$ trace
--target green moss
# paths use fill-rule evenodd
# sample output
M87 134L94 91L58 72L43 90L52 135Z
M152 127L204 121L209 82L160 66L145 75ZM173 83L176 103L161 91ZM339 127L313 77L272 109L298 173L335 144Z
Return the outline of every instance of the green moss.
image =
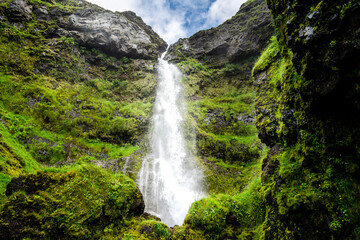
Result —
M136 224L132 223L130 228L126 229L123 235L126 239L141 239L145 240L149 239L170 240L171 238L171 233L169 229L164 223L160 222L157 220L143 220L135 223Z
M172 239L177 240L204 240L206 239L200 231L197 231L185 226L175 226L174 228L174 232L172 236Z
M7 184L11 181L11 177L7 174L0 173L0 203L2 203L5 198L5 193Z
M69 11L77 9L83 9L83 7L77 2L72 0L68 0L54 1L50 3L45 1L39 0L30 0L29 2L34 5L41 6L45 6L49 8L58 8L62 10L67 10Z
M0 149L1 147L0 156L0 169L1 173L5 174L11 177L16 177L26 172L33 172L41 168L40 166L34 159L26 150L23 144L16 139L3 124L0 124Z
M261 160L256 162L244 163L245 162L233 163L227 162L221 159L209 157L204 162L204 171L206 179L207 189L209 194L219 194L223 193L231 195L235 195L244 190L252 181L255 178L261 174ZM262 156L267 152L263 151Z
M27 194L31 191L32 195L27 195L23 192L16 192L7 199L1 207L0 212L2 221L0 224L2 234L8 234L23 238L27 237L32 238L40 237L47 238L99 238L104 230L110 223L115 224L123 224L125 219L141 214L141 207L137 205L141 195L134 182L128 178L120 174L114 175L104 171L97 167L86 165L79 165L60 169L48 169L33 175L26 175L24 181L24 190ZM12 225L21 222L21 227L14 232L8 232ZM16 212L12 211L16 208Z
M338 48L341 41L336 35L327 36L322 45L328 47L323 59L317 61L321 64L314 66L307 66L304 59L299 59L299 55L306 53L306 49L294 48L297 55L296 70L293 61L293 54L286 44L286 38L296 36L301 29L311 26L317 31L326 29L328 16L336 14L346 13L347 9L351 6L351 1L344 1L340 3L321 1L303 6L301 11L318 12L318 21L310 24L310 20L306 17L301 26L294 27L293 21L296 2L291 6L287 6L284 2L268 0L268 4L272 11L277 29L276 38L260 58L253 71L254 76L260 81L257 98L257 118L256 122L260 135L270 145L280 144L283 148L277 154L269 154L269 163L264 180L264 190L267 194L267 205L268 216L265 223L266 238L306 238L321 239L325 237L330 238L353 239L357 236L359 204L355 199L359 193L355 186L359 183L348 173L357 171L357 147L358 138L354 137L354 129L358 129L358 121L353 112L358 110L351 109L347 117L334 116L345 114L346 111L333 109L332 106L339 104L342 108L346 109L346 105L338 103L346 96L331 96L337 100L332 103L320 99L325 98L320 91L321 76L310 76L308 80L304 77L307 69L315 67L325 75L323 66L330 64L333 50ZM353 77L344 76L339 82L353 82ZM329 69L337 75L341 69L335 66ZM304 223L304 219L308 219L309 223ZM296 38L297 42L303 41Z
M239 137L231 135L215 135L211 133L207 133L199 130L197 143L200 153L205 156L211 156L220 158L233 163L237 161L241 163L242 162L249 162L255 160L259 155L259 143L256 143L257 135L248 136L244 137Z
M236 239L241 235L243 236L249 234L254 236L255 232L262 223L265 216L265 207L260 192L261 182L259 178L250 183L248 189L241 193L233 196L225 195L215 195L196 202L192 205L185 220L185 225L192 229L201 231L207 239ZM258 232L255 234L259 236L262 234Z
M14 133L20 140L26 140L34 135L40 137L44 131L38 128L44 126L48 129L48 133L54 134L53 130L61 134L55 134L59 139L43 137L51 142L50 150L45 142L31 149L34 153L40 150L49 150L47 155L42 156L39 160L43 162L47 159L54 158L51 162L64 160L65 156L58 145L64 143L65 135L69 135L74 139L80 136L85 139L90 138L97 138L106 139L108 142L122 144L118 149L123 149L124 155L128 155L131 148L135 150L137 146L129 146L129 143L133 143L143 131L143 126L139 125L141 121L146 121L149 116L151 104L141 102L129 104L124 103L120 104L105 100L92 98L80 90L80 86L71 88L66 84L54 90L38 85L46 79L41 78L37 80L33 79L31 84L18 84L15 79L7 77L2 77L1 80L4 85L4 90L9 95L3 95L1 99L11 112L12 111L27 117L27 122L33 122L33 126L25 132L22 130L17 130L19 126L10 122L11 128L15 126ZM119 113L127 117L111 117L111 113L119 115ZM73 95L79 90L81 91L75 100ZM55 143L60 140L59 144Z
M124 115L129 114L133 116L140 117L149 117L149 113L151 112L153 106L151 103L147 102L136 102L132 103L125 103L121 104L124 106L119 110L120 113Z
M272 37L271 39L272 43L266 48L257 61L254 67L253 68L252 74L255 75L267 69L270 65L276 58L278 55L280 50L278 41L277 41L276 37Z
M0 8L6 8L4 9L8 8L9 2L12 0L6 0L1 3L0 4Z
M341 19L344 18L346 11L352 6L352 2L354 1L347 1L349 2L339 6L337 6L338 10L340 10L340 17Z

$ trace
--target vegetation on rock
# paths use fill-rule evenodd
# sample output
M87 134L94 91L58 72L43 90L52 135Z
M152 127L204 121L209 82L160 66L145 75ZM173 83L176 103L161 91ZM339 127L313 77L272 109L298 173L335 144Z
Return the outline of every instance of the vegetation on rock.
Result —
M186 139L196 139L194 153L203 164L209 196L193 204L183 224L170 229L157 218L144 213L142 197L133 180L118 172L123 171L134 179L140 165L142 152L146 150L146 135L150 122L156 86L156 58L166 44L132 12L112 13L84 1L5 0L0 5L0 239L214 239L360 239L359 164L360 155L359 122L360 118L359 89L360 46L359 42L360 4L354 0L302 2L297 1L251 0L244 4L235 17L216 28L198 33L171 46L167 58L176 63L183 73L183 82L188 102L188 111L184 129ZM92 21L101 15L106 18L113 14L137 30L130 35L137 36L137 31L145 33L147 45L138 44L147 54L119 52L112 54L106 45L91 45L88 40L97 38L80 32L75 36L71 30L77 26L80 14L84 7L89 8L91 14L84 16L84 21ZM267 4L272 13L276 34L268 41L274 30ZM242 36L244 41L235 43Z
M266 239L359 239L359 193L358 189L359 159L359 112L357 83L359 82L358 66L359 62L358 56L359 46L356 42L359 36L354 30L359 28L359 4L352 1L319 1L303 4L295 2L289 7L285 2L267 1L275 19L276 35L255 66L253 72L258 89L256 106L257 116L256 122L261 140L272 148L263 164L262 183L266 194L267 218L264 228Z
M168 53L166 59L177 62L194 58L207 63L222 64L229 62L236 63L241 63L245 66L248 59L253 58L260 54L262 49L266 47L268 40L273 33L273 25L270 12L264 0L251 0L244 3L236 14L230 19L226 21L218 27L200 31L189 38L181 39L177 42L169 47Z
M35 238L98 238L105 235L114 238L122 233L126 227L130 226L127 221L134 221L127 204L131 204L131 198L142 200L132 181L122 176L103 171L98 167L86 165L90 163L118 172L122 170L128 157L140 148L140 142L147 130L149 124L156 85L155 60L133 59L131 54L116 58L108 55L98 47L92 48L63 33L64 19L71 13L82 10L85 5L93 11L105 11L85 2L77 3L70 1L45 2L41 1L6 1L0 5L0 63L0 175L1 227L2 239ZM38 185L47 185L35 190L20 189L9 197L5 195L6 187L15 176ZM110 196L112 187L117 185L112 181L124 181L122 189ZM43 167L68 165L75 164L73 168L47 170ZM153 218L136 213L136 222L147 221ZM133 23L141 27L141 19L137 19L130 13L126 14L135 19ZM69 195L71 187L76 195ZM149 27L143 31L151 33ZM137 167L135 159L132 167Z
M143 214L144 206L141 194L132 180L121 174L114 175L99 168L91 165L73 165L73 167L45 169L34 174L30 174L20 178L14 178L8 186L7 192L9 196L1 207L0 216L1 220L0 227L0 238L5 239L34 238L56 239L73 238L79 239L92 238L100 238L110 228L125 225L125 220Z
M196 135L197 154L204 164L206 173L209 193L219 193L236 194L249 184L249 176L257 163L264 147L259 141L255 124L255 91L251 77L251 71L254 63L261 51L266 45L273 31L270 14L265 1L249 1L243 5L235 16L218 27L200 32L187 39L181 39L170 47L165 58L176 63L184 75L183 79L186 95L189 100L188 107L188 126L194 126L195 130L190 127L186 133ZM224 43L228 44L227 50L219 50ZM253 42L252 47L248 46L249 42ZM245 54L242 49L247 49Z

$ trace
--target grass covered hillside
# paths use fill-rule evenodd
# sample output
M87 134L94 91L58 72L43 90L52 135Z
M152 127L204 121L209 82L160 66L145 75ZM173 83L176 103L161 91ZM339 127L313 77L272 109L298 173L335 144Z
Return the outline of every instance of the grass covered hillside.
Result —
M143 213L143 201L133 181L122 175L105 171L95 165L111 170L122 171L129 155L132 159L128 165L130 176L135 177L132 171L139 167L141 158L135 155L147 148L141 142L148 129L153 105L156 82L156 61L145 57L141 60L135 56L115 56L100 46L96 48L69 34L66 22L73 12L81 11L82 6L73 2L25 2L32 7L32 16L20 13L20 20L15 20L13 0L1 5L1 12L4 19L1 24L1 93L1 145L4 150L1 154L1 220L0 225L3 238L70 238L111 239L119 237L123 239L214 239L256 235L258 226L264 219L264 202L258 194L260 187L261 159L267 151L258 139L255 124L255 91L249 74L257 55L251 56L241 62L205 63L194 58L185 59L177 64L185 74L183 79L186 95L189 100L185 134L190 140L195 136L197 148L196 153L204 165L209 193L216 194L193 205L184 225L171 230L156 219ZM36 15L36 8L46 9L50 14L60 10L62 16L49 21L44 21L42 15ZM246 222L247 230L236 227Z
M134 181L149 143L147 135L150 124L157 83L157 56L166 49L166 43L133 12L113 13L82 0L1 0L0 8L0 239L111 239L144 240L297 239L336 240L360 239L359 165L360 153L359 125L360 115L359 93L360 61L359 28L360 4L354 0L329 1L248 0L233 18L215 28L200 32L187 39L181 39L170 47L165 58L177 65L183 73L182 81L187 101L184 135L193 154L203 166L208 196L192 204L182 226L168 227L156 217L145 213L143 197Z
M196 59L198 49L192 51L194 39L178 41L171 56L191 55L193 59L180 60L178 64L187 75L184 79L190 101L189 119L196 119L199 152L208 167L209 190L214 194L193 204L183 226L176 229L183 239L196 239L199 232L206 239L359 239L359 142L359 86L359 58L358 29L359 3L354 1L302 3L295 1L267 1L275 22L275 35L266 49L253 66L253 80L240 81L245 65L230 61L220 65L203 57ZM241 120L244 125L237 125L240 121L231 121L231 116L240 116L255 110L254 122ZM259 137L266 146L245 144L244 148L237 147L252 136L255 143ZM258 132L244 131L244 126L251 128L254 123ZM243 154L231 158L232 151ZM256 158L247 149L255 150ZM230 176L234 168L235 175Z
M2 204L0 226L2 239L35 238L86 238L113 234L112 229L129 224L124 222L142 214L143 207L138 210L132 208L130 199L138 199L138 205L143 204L141 195L133 181L122 175L115 175L87 164L91 163L112 170L121 171L125 162L125 158L139 149L139 144L147 129L151 114L156 84L156 57L132 58L132 55L111 56L98 48L79 43L73 38L64 33L64 23L69 15L78 13L87 8L94 12L103 10L86 2L64 1L2 1L0 5L0 143L0 200ZM15 177L19 177L18 186L13 192L5 192L7 184ZM73 164L74 167L50 168ZM151 217L145 225L152 226ZM101 222L97 227L93 227L96 222Z
M95 48L89 48L79 45L72 37L60 36L53 34L61 28L56 20L45 21L33 13L31 21L25 16L16 16L17 8L13 6L16 2L6 1L1 4L0 12L2 16L0 42L0 86L1 148L1 170L4 187L11 177L38 170L40 166L74 162L80 160L84 162L118 160L131 154L139 148L139 142L147 127L150 117L156 84L155 66L156 62L152 60L132 59L125 56L120 58L112 57ZM61 9L69 14L75 9L81 9L81 5L75 7L71 1L51 3L38 1L29 1L29 6L55 11ZM116 167L121 168L123 163L119 160Z

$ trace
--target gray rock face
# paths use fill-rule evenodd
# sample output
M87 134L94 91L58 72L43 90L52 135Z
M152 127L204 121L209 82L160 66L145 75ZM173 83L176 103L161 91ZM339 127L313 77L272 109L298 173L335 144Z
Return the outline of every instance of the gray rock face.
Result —
M134 13L130 12L112 12L99 7L82 0L77 1L72 4L75 8L51 6L35 4L28 2L28 0L13 0L9 6L10 10L8 16L8 23L22 22L30 20L33 16L37 19L48 21L55 21L59 27L54 33L54 37L71 37L82 46L89 48L96 48L112 56L119 58L124 57L142 59L156 59L160 54L166 50L167 46L166 42L162 39ZM56 0L57 3L64 4L63 0Z
M240 62L249 58L255 55L259 55L261 51L267 44L267 42L273 33L273 27L270 13L264 0L257 0L243 4L238 12L234 17L217 27L207 30L199 32L187 39L181 39L170 47L166 59L176 62L181 61L188 57L195 58L201 60L206 59L207 61L228 62Z
M91 48L97 48L115 57L126 57L146 59L158 57L159 53L166 50L166 43L162 41L158 41L158 46L154 40L157 37L151 36L157 34L154 32L146 31L141 26L130 20L123 14L118 12L114 13L110 11L93 9L90 8L75 12L69 16L68 21L63 24L63 34L73 38L82 45Z
M11 14L11 20L15 21L22 21L23 19L27 20L31 20L32 18L32 14L31 7L28 5L26 0L16 0L9 3L9 11Z

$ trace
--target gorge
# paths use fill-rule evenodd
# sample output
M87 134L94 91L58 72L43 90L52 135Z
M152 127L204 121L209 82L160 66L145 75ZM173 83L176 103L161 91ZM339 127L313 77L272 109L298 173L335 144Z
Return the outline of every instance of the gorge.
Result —
M176 240L229 239L360 239L360 162L359 122L360 118L359 86L360 80L360 4L358 0L323 0L309 1L287 0L248 0L233 17L217 27L202 31L169 45L133 12L112 12L82 0L2 0L0 7L0 239L172 239Z

